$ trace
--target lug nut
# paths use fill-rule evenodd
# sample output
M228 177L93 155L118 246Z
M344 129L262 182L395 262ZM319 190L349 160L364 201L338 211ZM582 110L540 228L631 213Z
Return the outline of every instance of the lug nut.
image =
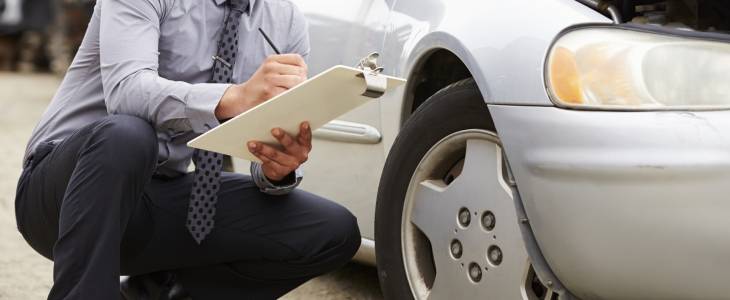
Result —
M472 262L469 266L469 271L468 269L470 279L475 282L479 282L481 280L482 274L481 267L476 263Z
M471 216L469 210L466 208L461 208L459 212L458 218L460 225L464 227L468 227L470 223L471 219Z
M497 246L493 245L488 250L488 259L492 264L496 266L500 264L502 262L503 256L501 249Z
M462 245L459 240L453 240L451 243L450 248L452 256L457 259L461 258L463 251Z
M488 231L492 231L494 228L496 223L496 219L494 215L491 211L488 211L484 213L483 212L481 220L483 228Z

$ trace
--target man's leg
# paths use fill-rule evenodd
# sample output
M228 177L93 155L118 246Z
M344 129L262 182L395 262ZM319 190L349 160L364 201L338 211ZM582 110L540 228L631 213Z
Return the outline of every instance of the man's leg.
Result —
M157 144L155 132L149 124L139 118L118 115L107 117L81 129L55 147L50 154L29 171L25 184L16 201L20 230L33 248L45 256L54 260L54 284L48 299L115 299L119 298L120 247L125 229L130 219L135 219L135 225L150 221L144 209L135 209L155 167L157 154ZM129 247L134 248L131 244L144 245L147 241L142 230L135 238L125 239Z
M188 175L179 179L168 180L154 179L146 190L144 201L148 201L154 221L152 241L136 257L122 261L122 273L133 275L165 270L174 271L185 289L196 299L273 299L282 295L308 280L342 266L352 258L360 243L360 235L355 217L343 207L335 203L300 190L284 196L272 196L261 193L249 177L239 174L223 173L215 218L215 226L211 234L199 245L195 242L185 226L190 192L194 176Z

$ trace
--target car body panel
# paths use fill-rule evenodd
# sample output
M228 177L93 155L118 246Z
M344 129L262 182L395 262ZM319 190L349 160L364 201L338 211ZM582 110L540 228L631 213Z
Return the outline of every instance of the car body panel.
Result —
M400 76L408 76L416 62L434 48L446 49L456 54L466 65L477 82L488 103L505 104L552 105L545 92L542 71L545 55L555 36L565 28L581 23L609 23L609 19L572 0L552 1L514 0L509 1L435 0L398 0L393 7L388 27L393 29L387 35L383 52L384 64L392 67L385 71Z
M563 284L578 297L588 299L720 299L730 296L730 254L730 223L729 212L730 178L730 111L692 112L617 112L577 111L546 107L489 106L489 107L500 129L500 135L532 228L543 255Z
M373 223L375 206L374 202L380 175L385 159L382 145L353 142L345 142L322 138L322 135L316 133L309 161L303 168L306 175L300 188L343 204L357 216L363 237L372 238L374 230ZM306 16L310 30L311 53L307 60L311 77L337 64L353 66L363 57L374 51L380 51L385 33L382 27L388 16L391 1L377 0L356 0L348 1L326 0L293 1ZM339 120L368 126L377 131L381 131L380 106L379 101L373 101L342 116Z

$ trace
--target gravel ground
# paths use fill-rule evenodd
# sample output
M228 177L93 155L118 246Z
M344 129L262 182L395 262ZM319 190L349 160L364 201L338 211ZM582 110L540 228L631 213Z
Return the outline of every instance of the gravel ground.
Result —
M46 105L60 82L57 77L42 75L20 75L0 72L0 129L0 182L0 294L0 299L44 299L51 285L52 275L52 263L36 253L25 243L15 227L14 208L14 199L16 182L21 170L21 160L27 139ZM377 274L374 268L355 264L350 264L338 271L316 278L288 294L282 299L382 299L377 280Z

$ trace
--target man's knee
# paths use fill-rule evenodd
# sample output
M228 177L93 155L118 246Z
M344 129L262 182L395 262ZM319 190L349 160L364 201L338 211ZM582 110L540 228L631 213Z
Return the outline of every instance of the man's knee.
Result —
M131 170L145 170L154 168L156 162L158 147L157 138L154 128L146 121L137 117L125 115L109 115L102 120L93 128L87 151L99 151L103 157L100 157L103 164L118 171Z
M317 234L319 238L325 239L323 244L327 246L321 248L319 253L314 256L325 257L330 257L327 259L333 259L343 263L349 261L355 254L359 248L361 241L361 236L356 218L349 210L338 204L332 203L322 210L322 219L327 220L320 229Z
M352 257L360 246L361 240L361 235L357 221L357 218L349 211L343 207L339 206L342 208L336 211L333 216L333 225L336 229L333 231L335 239L341 242L342 248L346 256Z

